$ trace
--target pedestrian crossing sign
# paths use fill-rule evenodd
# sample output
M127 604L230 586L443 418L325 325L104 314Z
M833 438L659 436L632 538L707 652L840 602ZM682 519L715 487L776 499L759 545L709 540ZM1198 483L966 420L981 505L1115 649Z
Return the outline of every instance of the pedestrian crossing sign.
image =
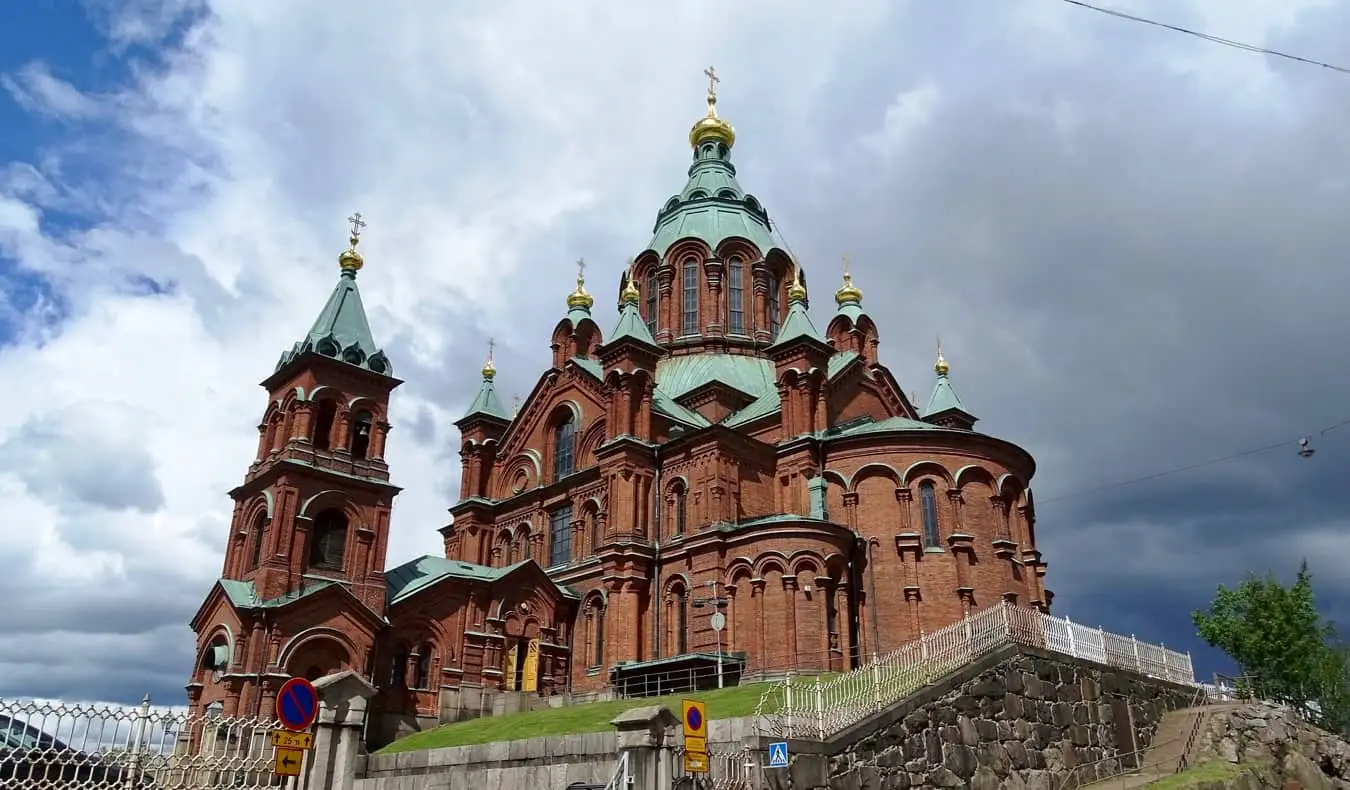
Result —
M786 741L782 742L773 742L769 744L769 768L788 768L788 745Z

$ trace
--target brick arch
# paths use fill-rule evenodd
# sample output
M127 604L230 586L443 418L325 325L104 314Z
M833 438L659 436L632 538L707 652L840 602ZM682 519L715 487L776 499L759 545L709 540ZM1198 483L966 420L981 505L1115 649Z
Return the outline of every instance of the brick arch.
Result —
M701 275L704 263L713 252L707 243L695 237L686 237L677 241L668 248L665 255L666 262L677 267L676 275L677 280L681 273L678 269L689 257L697 257Z
M724 573L724 584L729 584L733 585L738 584L738 580L742 578L753 578L755 574L754 564L752 558L741 556L732 560L728 565Z
M788 559L783 553L776 550L769 550L761 554L756 560L756 575L762 579L770 570L776 570L781 575L787 575L787 569L789 565Z
M676 587L680 587L684 590L684 595L688 596L692 589L693 585L688 575L682 572L677 572L667 577L662 587L662 595L663 599L673 595Z
M581 435L577 450L579 460L584 459L594 462L596 450L606 437L607 426L605 420L601 418L593 422ZM579 463L578 468L588 465Z
M275 499L269 487L252 499L243 511L241 523L250 527L255 521L259 514L270 520L274 515Z
M558 348L559 352L567 352L569 341L574 331L574 326L570 319L565 317L556 324L551 336L551 343Z
M1029 489L1021 479L1013 474L1007 473L998 477L995 482L995 489L1000 496L1004 496L1010 504L1020 504Z
M631 271L634 280L640 283L656 268L661 267L661 259L654 251L649 249L641 253L634 259ZM620 291L627 284L628 271L621 274Z
M884 477L892 481L896 488L904 487L905 483L905 477L889 464L881 462L871 462L865 464L853 473L847 485L847 492L856 493L858 489L858 485L865 480L872 477Z
M577 426L579 430L583 427L584 415L580 406L574 399L563 399L554 404L549 411L546 422L551 430L560 420L559 415L564 411L568 412L576 422Z
M383 406L376 401L368 397L362 396L356 396L347 401L346 408L349 413L354 413L363 410L370 413L373 421L379 421L384 419Z
M351 666L358 651L357 646L348 635L338 629L325 626L317 626L300 631L291 637L279 652L277 664L293 674L303 674L304 668L297 672L293 671L290 664L302 647L315 643L330 642L334 643L342 649L346 656L347 664Z
M538 618L533 614L522 616L513 610L504 617L504 632L511 637L521 637L532 639L538 636L542 629L542 625Z
M848 559L838 552L833 552L826 555L823 560L826 575L837 582L841 581L846 578Z
M793 265L789 256L782 249L774 248L764 252L763 262L770 275L776 275L783 278L785 286L791 277ZM806 274L803 270L802 275L803 285L806 281Z
M594 355L595 351L603 342L603 335L598 325L591 318L585 318L574 327L573 332L575 339L575 352L577 356L589 357Z
M821 474L822 478L843 488L844 490L848 490L849 482L848 476L843 473L833 469L826 469Z
M719 242L715 252L716 257L724 261L731 256L735 255L741 257L747 267L763 257L763 251L759 250L753 242L746 237L738 236L730 236Z
M232 663L237 649L237 641L232 629L225 623L217 623L208 633L202 647L197 653L196 666L198 670L202 669L207 651L212 649L217 638L223 636L228 653L229 662Z
M808 549L795 551L789 558L790 575L799 576L804 572L819 574L824 565L823 558L815 551Z
M905 486L910 486L922 476L931 476L939 478L950 486L953 481L949 471L941 464L934 461L925 460L914 463L904 471L902 478Z
M524 490L528 490L532 487L537 487L543 479L542 461L537 451L531 449L527 449L513 457L502 468L502 472L499 492L503 500L513 494L513 487L524 472Z
M793 386L797 384L802 378L807 376L810 371L804 371L796 367L788 367L779 375L776 383L780 385Z
M450 634L438 619L420 614L412 618L402 619L394 630L394 639L412 645L418 645L429 642L441 649L450 645L452 641Z
M960 468L953 476L953 484L955 488L960 488L971 482L981 482L989 485L990 489L996 491L996 478L989 470L978 464L969 464Z
M297 513L297 517L312 519L325 510L332 509L338 510L347 516L349 523L354 530L360 523L360 512L350 500L348 492L336 489L326 489L306 498Z

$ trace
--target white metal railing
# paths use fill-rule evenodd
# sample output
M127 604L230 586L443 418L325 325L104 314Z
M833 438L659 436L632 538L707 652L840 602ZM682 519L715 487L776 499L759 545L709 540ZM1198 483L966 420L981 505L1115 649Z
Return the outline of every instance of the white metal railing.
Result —
M1019 644L1089 660L1177 683L1196 685L1190 655L1075 623L1068 619L1048 616L1038 610L1002 602L920 638L841 676L804 682L790 677L770 687L761 698L756 713L770 734L780 737L826 738L903 699L941 677L1006 644Z
M672 773L675 790L750 790L754 785L753 781L756 762L749 746L735 748L718 744L709 749L706 754L706 774L689 774L684 769L685 749L681 745L670 751L675 765Z
M630 785L632 780L630 772L629 759L629 753L622 750L616 763L615 770L613 774L605 786L604 790L626 790Z
M130 706L0 698L0 787L127 790L152 787L158 790L185 790L189 788L257 788L274 786L274 751L268 734L273 725L268 719L228 718L210 713L191 715L183 708L151 706L148 695L140 706Z

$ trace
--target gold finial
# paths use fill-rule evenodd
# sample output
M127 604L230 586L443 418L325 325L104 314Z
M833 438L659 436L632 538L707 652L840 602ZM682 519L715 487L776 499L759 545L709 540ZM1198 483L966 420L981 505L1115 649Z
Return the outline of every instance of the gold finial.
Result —
M628 262L626 281L625 285L621 293L621 304L626 304L630 303L635 305L639 303L641 296L633 274L634 261L631 257Z
M493 359L493 355L495 344L495 340L489 337L488 344L487 357L484 365L481 371L483 378L487 380L492 380L495 376L496 371Z
M717 101L716 86L720 81L713 66L709 66L703 73L708 77L707 110L706 115L693 125L689 138L691 146L697 148L699 144L705 140L714 140L722 142L729 148L733 146L735 141L735 133L733 128L718 117L716 106Z
M797 301L804 302L807 296L807 290L801 280L801 269L794 259L793 264L793 280L788 290L788 295L789 301Z
M836 303L841 306L850 302L861 303L863 295L862 291L853 284L850 269L850 258L847 254L842 256L843 272L843 286L835 292Z
M567 296L567 304L570 309L580 309L589 311L593 305L594 299L585 289L584 271L586 266L584 258L579 258L576 263L578 272L576 282L576 289Z
M361 213L357 212L346 219L352 225L349 235L349 247L339 255L340 268L344 271L357 272L363 267L364 263L363 257L356 249L360 239L361 230L367 225L362 219Z
M937 356L935 366L935 372L940 376L947 376L949 372L949 366L943 355L940 335L936 338Z

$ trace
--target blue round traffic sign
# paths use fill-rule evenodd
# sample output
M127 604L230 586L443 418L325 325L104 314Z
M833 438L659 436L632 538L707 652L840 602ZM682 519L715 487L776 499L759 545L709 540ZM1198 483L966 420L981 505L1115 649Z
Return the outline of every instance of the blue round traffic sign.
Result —
M276 697L276 712L278 721L288 730L301 731L309 729L317 717L318 711L318 697L316 689L309 681L303 678L293 677L284 682Z
M701 730L703 722L701 713L698 708L690 706L686 712L686 724L689 730L696 731Z

